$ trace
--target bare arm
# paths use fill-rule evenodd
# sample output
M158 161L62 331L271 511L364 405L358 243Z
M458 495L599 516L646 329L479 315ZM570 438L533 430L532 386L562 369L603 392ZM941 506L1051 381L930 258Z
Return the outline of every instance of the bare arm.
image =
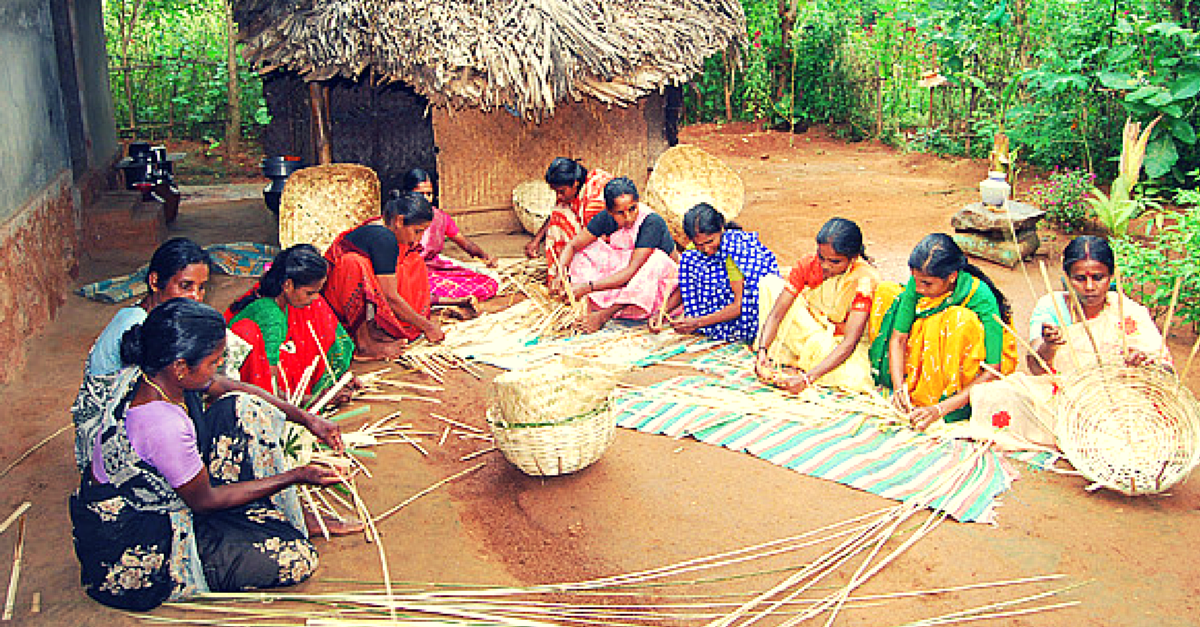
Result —
M377 275L378 280L393 313L402 321L422 330L430 341L438 342L445 338L439 325L419 313L401 297L398 291L398 282L395 274L389 275Z
M855 350L866 329L870 316L869 311L852 311L844 323L844 334L840 343L818 364L807 372L813 381L832 371L844 363Z
M982 370L978 376L955 394L933 405L914 409L910 417L913 427L919 430L923 430L936 421L942 419L948 414L964 407L969 403L969 389L976 384L997 380L996 376L989 370Z
M472 257L483 260L485 264L490 267L494 267L496 263L496 258L486 252L479 246L460 232L459 234L449 238Z
M528 258L533 258L537 256L539 246L542 244L548 231L549 217L543 222L541 226L535 234L532 240L525 245L525 253Z
M295 484L307 484L323 486L338 482L340 478L336 471L330 468L311 464L306 466L295 468L267 478L212 487L207 468L202 468L196 477L176 489L177 493L192 510L199 513L208 513L237 507L272 495Z

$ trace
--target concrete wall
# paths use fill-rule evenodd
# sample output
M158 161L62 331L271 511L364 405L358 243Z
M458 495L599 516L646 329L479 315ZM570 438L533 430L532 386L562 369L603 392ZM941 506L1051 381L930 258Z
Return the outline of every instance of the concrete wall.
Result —
M42 329L60 308L78 266L80 212L84 198L91 198L108 185L117 147L107 76L100 0L3 0L0 4L0 134L0 226L0 382L10 380L24 362L24 339Z

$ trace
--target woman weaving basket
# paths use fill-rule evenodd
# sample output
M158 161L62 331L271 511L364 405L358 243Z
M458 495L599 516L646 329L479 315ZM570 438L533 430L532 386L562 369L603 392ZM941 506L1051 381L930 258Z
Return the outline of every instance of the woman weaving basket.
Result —
M744 231L734 223L727 224L724 216L709 204L701 203L688 210L683 219L683 229L693 245L682 256L679 268L679 288L671 293L664 306L664 313L683 305L683 317L678 319L668 318L671 327L678 333L697 333L720 340L752 342L757 334L759 310L759 280L768 275L779 275L775 255L760 242L756 234ZM651 320L651 331L660 329L660 322Z
M498 292L499 284L495 278L466 268L452 260L441 255L448 238L473 258L481 259L487 267L495 267L498 261L460 231L454 219L445 212L433 206L434 217L422 235L420 242L422 253L429 275L430 289L433 296L439 303L470 308L469 314L476 314L474 307L475 302L492 298ZM434 189L430 175L421 169L412 169L405 174L401 186L401 192L413 192L423 195L432 203L434 199Z
M983 364L1004 374L1014 372L1017 354L1015 338L1006 332L997 317L1009 322L1010 314L1008 302L982 270L971 264L950 236L936 232L923 238L910 254L908 263L912 275L905 289L892 282L882 282L877 289L871 315L872 344L869 355L879 384L892 389L897 406L907 413L914 428L924 429L936 421L955 422L970 417L969 388L996 378Z
M545 182L555 191L557 203L554 210L525 248L526 257L533 258L537 256L538 246L544 242L548 266L548 280L552 285L558 275L555 260L561 258L564 247L589 224L591 220L605 209L604 188L614 175L600 169L586 170L578 161L558 156L552 161L545 175Z
M374 218L338 236L324 255L332 266L323 295L351 335L356 346L356 356L362 359L391 359L399 356L407 342L424 335L429 341L440 342L445 338L441 327L430 316L433 302L425 262L420 253L419 239L433 218L432 205L421 194L393 192L393 197L384 205L382 218Z
M1055 447L1054 412L1050 411L1058 389L1055 375L1065 375L1081 367L1097 364L1097 350L1102 361L1123 363L1132 366L1171 366L1171 357L1149 311L1142 305L1109 289L1116 269L1113 251L1105 239L1093 236L1080 236L1071 241L1063 252L1063 269L1070 287L1074 291L1086 322L1079 317L1079 310L1064 291L1048 294L1039 299L1030 317L1030 342L1038 357L1029 356L1028 366L1033 376L1017 373L1006 378L973 387L970 394L973 408L970 429L974 437L994 437L1000 446L1013 449ZM1043 364L1054 370L1048 373Z
M252 348L239 370L241 380L292 397L319 394L349 370L355 346L321 293L328 274L328 263L311 244L298 244L279 253L258 283L230 306L226 314L231 331L249 343Z
M674 242L664 219L640 203L637 188L629 178L621 177L609 182L604 188L605 210L598 214L564 248L560 262L568 272L574 297L578 300L587 299L589 310L582 321L582 330L589 333L598 330L615 316L631 319L644 319L663 306L667 296L678 286L678 266Z
M71 496L69 505L75 548L86 593L107 606L140 610L207 591L233 591L294 584L306 580L317 566L317 554L307 539L306 523L293 484L327 485L341 480L335 470L310 465L286 470L279 441L284 414L258 396L231 394L226 381L216 376L227 336L223 317L210 307L179 297L154 308L144 322L128 330L122 338L121 355L127 365L106 385L86 389L73 409L77 424L94 426L79 490ZM289 415L334 449L343 448L336 424L303 412ZM219 399L202 411L200 394Z
M757 342L755 372L762 380L797 394L820 379L823 384L854 390L868 390L873 384L864 339L874 293L881 278L866 256L861 230L853 221L833 217L816 233L817 252L798 261L785 283L779 276L765 275L759 288L761 328ZM785 374L776 370L776 364L799 369L796 374Z

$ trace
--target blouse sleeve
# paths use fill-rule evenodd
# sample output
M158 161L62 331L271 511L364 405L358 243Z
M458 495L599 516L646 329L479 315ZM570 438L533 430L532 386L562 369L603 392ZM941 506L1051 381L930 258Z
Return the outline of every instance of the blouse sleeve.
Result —
M280 359L280 348L287 338L287 319L272 300L265 298L261 298L248 305L243 311L241 317L253 321L258 327L264 342L264 350L268 363L274 366L278 366Z
M1058 319L1053 302L1054 294L1048 294L1042 296L1038 301L1031 313L1030 318L1029 340L1032 342L1041 338L1043 325L1048 324L1062 328L1066 326Z
M167 402L156 401L127 410L126 427L129 439L136 453L166 478L172 488L177 488L187 483L197 476L204 467L199 452L194 424L182 408Z

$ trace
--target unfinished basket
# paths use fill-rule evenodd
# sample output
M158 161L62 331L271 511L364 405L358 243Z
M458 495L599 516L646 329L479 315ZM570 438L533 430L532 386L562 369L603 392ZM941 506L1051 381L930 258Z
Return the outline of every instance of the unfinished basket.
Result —
M553 476L575 472L584 468L598 460L611 444L615 434L615 416L607 402L584 413L544 423L511 423L505 420L498 406L489 408L487 418L496 446L508 461L527 474L535 476Z
M279 216L279 234L281 246L285 248L301 243L310 243L323 253L340 233L356 226L369 218L381 216L380 182L374 170L361 165L344 163L321 165L298 170L289 177L281 198Z
M1200 460L1200 408L1192 395L1173 374L1159 368L1131 367L1119 364L1091 365L1071 374L1063 383L1056 407L1056 436L1060 450L1080 473L1097 484L1131 496L1164 492L1188 476Z
M743 182L735 172L718 159L696 146L681 144L667 150L657 159L642 196L644 201L665 219L677 244L685 248L688 242L682 226L682 220L687 211L700 202L707 202L724 215L728 221L735 219L743 208L745 193Z
M504 420L511 424L552 422L571 416L584 414L603 404L616 386L623 369L569 356L559 356L542 364L501 374L494 379L491 387L492 405L498 408Z
M524 230L530 234L536 234L553 211L557 202L556 194L550 186L543 180L534 179L520 183L513 189L512 196L514 211Z

